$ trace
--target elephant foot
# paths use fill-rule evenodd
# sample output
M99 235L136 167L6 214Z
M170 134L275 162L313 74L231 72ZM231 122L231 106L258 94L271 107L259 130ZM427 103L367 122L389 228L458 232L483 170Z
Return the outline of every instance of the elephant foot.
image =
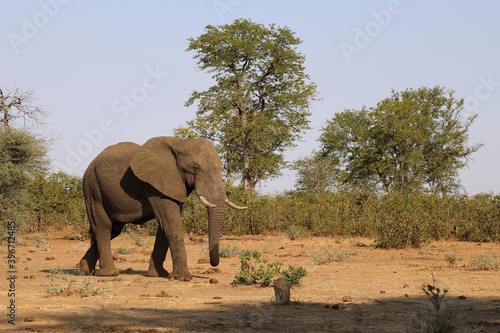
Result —
M165 269L159 270L159 271L155 269L150 269L146 272L146 276L149 277L168 277L171 275Z
M94 272L95 268L96 267L90 268L88 263L86 259L81 259L80 263L79 264L80 269L82 270L85 275L90 275Z
M108 269L104 268L105 269L101 268L99 271L98 276L109 276L107 277L117 276L119 275L119 271L115 268Z
M185 281L187 282L191 280L192 279L192 275L188 272L179 273L175 272L173 272L169 275L169 279L173 279L181 281Z

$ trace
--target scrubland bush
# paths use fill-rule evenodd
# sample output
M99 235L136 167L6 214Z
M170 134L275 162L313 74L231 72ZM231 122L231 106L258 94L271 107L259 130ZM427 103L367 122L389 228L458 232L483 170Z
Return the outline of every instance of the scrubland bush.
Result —
M370 193L354 192L326 192L317 194L292 191L274 195L260 195L250 196L241 188L229 187L226 192L232 201L240 205L248 206L247 210L226 209L226 220L223 227L223 234L234 235L273 233L281 233L300 230L309 235L324 235L363 236L373 238L377 247L384 248L402 248L410 246L419 246L431 240L454 238L465 241L500 241L500 195L480 194L471 197L464 195L452 195L446 196L417 192L405 195L396 193L381 196ZM35 179L30 185L29 190L35 198L30 213L32 217L28 224L27 231L45 231L49 228L61 228L68 225L85 235L89 227L85 217L85 209L81 187L81 179L61 173L45 178ZM184 205L183 218L185 231L192 233L208 233L207 209L195 195L190 195ZM156 235L157 224L154 220L138 227L137 231L141 234ZM296 238L295 232L290 237Z
M67 226L72 226L75 231L86 235L88 229L88 225L85 220L85 207L83 199L82 182L82 178L69 175L63 172L59 172L49 175L48 177L40 176L36 177L29 183L27 188L30 194L33 198L30 213L31 218L28 222L28 231L46 231L50 228L55 228L60 229Z
M364 236L376 239L376 246L382 248L404 248L410 246L419 246L429 241L454 237L466 241L500 241L500 196L491 194L480 194L472 197L461 195L443 196L418 192L404 195L398 193L381 196L370 194L351 192L312 194L304 194L296 192L289 192L273 196L266 195L249 197L241 189L233 189L230 195L232 201L250 207L244 211L226 210L227 218L223 230L225 234L260 234L266 232L279 232L296 229L303 230L314 235L331 235ZM190 198L185 206L184 217L186 230L192 232L207 232L208 228L205 207L195 198Z

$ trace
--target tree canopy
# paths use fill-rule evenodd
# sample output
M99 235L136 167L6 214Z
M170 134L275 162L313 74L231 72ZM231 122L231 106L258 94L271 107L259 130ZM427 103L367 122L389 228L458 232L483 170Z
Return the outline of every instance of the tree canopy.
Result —
M331 189L336 186L338 186L335 175L336 173L335 165L333 164L326 158L321 157L317 152L313 151L311 155L295 161L292 164L291 169L296 171L296 181L295 186L298 191L303 192L308 192L321 193Z
M34 176L47 171L49 162L46 157L47 149L45 145L28 133L22 130L8 128L6 129L0 129L0 221L4 222L22 214L31 203L32 199L26 189L27 184Z
M246 19L237 19L232 24L217 26L207 25L204 33L197 38L190 38L187 51L196 51L194 56L200 69L212 73L215 84L205 91L194 91L186 103L187 107L198 101L197 118L188 122L187 126L176 129L175 134L182 137L201 137L209 139L215 143L222 158L229 179L236 176L241 177L245 188L252 191L258 181L278 175L285 162L283 154L286 149L293 147L294 143L309 126L309 103L317 96L316 85L309 81L309 76L304 73L304 56L297 51L297 47L301 42L289 28L276 26L272 24L266 27Z
M425 189L439 193L451 192L459 186L458 170L466 166L471 155L483 145L477 144L468 147L468 131L477 114L465 119L461 116L465 100L454 98L454 92L441 87L425 88L409 89L399 92L393 91L390 97L379 102L376 107L368 108L364 107L360 110L347 110L337 114L323 127L320 139L321 147L320 155L336 165L338 176L343 183L373 189L382 189L386 192L398 191L404 193Z

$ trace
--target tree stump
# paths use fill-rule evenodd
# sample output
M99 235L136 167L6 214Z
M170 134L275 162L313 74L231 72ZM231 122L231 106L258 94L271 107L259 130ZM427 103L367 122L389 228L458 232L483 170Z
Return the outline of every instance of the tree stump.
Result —
M289 304L290 300L290 286L285 278L278 278L274 283L274 287L276 303L279 304L286 305L284 304Z

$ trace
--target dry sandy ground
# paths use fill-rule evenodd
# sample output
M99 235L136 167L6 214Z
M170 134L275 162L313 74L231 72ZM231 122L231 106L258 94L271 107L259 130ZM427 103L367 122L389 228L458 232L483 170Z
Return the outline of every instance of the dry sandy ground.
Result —
M64 232L48 236L48 248L32 246L30 235L16 249L18 277L16 284L16 326L7 324L8 282L2 277L1 303L3 311L0 332L418 332L415 325L422 318L427 318L430 304L422 290L422 285L432 283L434 274L436 286L448 289L447 300L467 315L460 327L460 332L500 332L500 271L475 271L466 266L472 257L482 254L500 254L500 244L445 241L434 242L420 248L401 250L374 249L370 240L361 238L311 237L292 241L280 235L267 236L223 237L221 245L262 251L264 258L282 261L285 268L289 265L304 267L308 273L302 287L291 289L292 305L275 305L273 287L234 286L230 283L239 271L239 257L221 258L218 272L213 272L206 260L206 236L186 237L189 268L194 277L190 282L172 281L166 278L147 278L145 274L154 238L142 236L149 243L139 248L131 238L121 236L112 242L114 250L123 245L134 252L130 254L117 256L116 264L123 274L113 278L78 276L75 266L89 246L87 241L64 239ZM78 284L89 278L93 287L108 288L110 292L91 297L69 296L49 296L46 291L50 286L49 270L59 266ZM312 260L312 252L345 252L351 260L317 265ZM3 260L2 276L7 270L7 246L3 245L0 253ZM445 261L445 255L453 253L460 260L454 268ZM171 265L169 257L165 268L170 271ZM209 283L213 278L219 283Z

